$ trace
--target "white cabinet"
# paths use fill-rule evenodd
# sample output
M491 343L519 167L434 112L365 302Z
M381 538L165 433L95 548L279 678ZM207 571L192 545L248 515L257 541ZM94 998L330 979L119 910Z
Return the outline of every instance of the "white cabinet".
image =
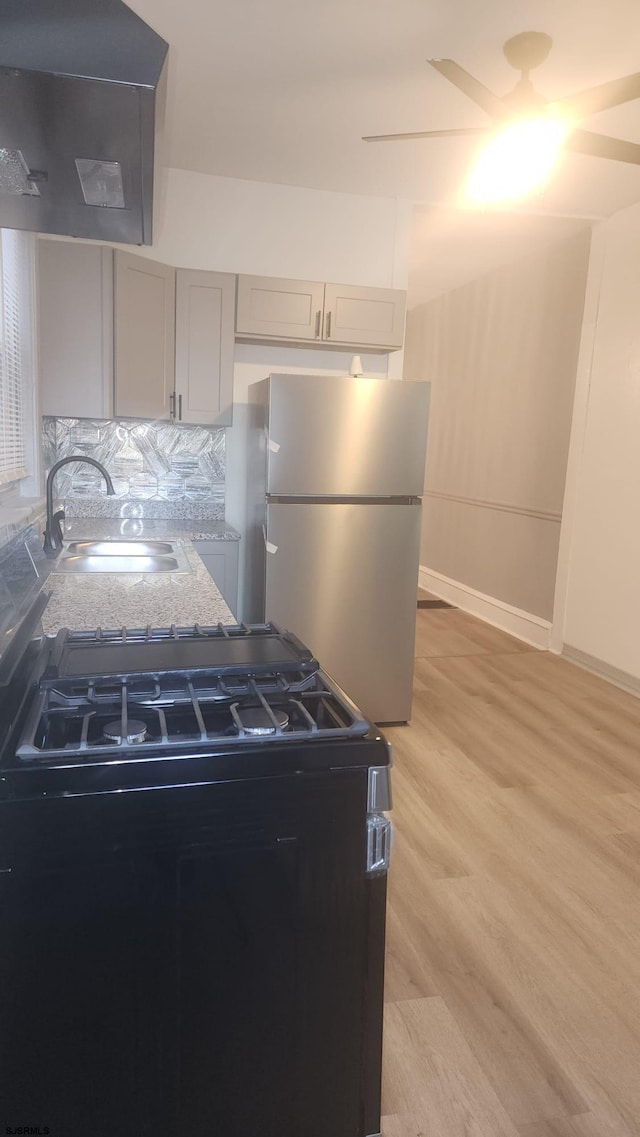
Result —
M239 544L238 540L195 540L193 545L230 609L237 619L238 601L238 564Z
M320 339L322 335L322 318L324 303L324 284L318 282L278 279L267 277L241 275L238 279L238 288L236 322L236 333L240 336L250 336L254 338L275 337L286 340L297 339L307 340Z
M300 342L377 351L394 350L403 347L406 293L401 290L347 286L309 281L292 281L284 279L241 275L238 279L236 323L236 336L240 339L270 341Z
M234 323L236 277L228 274L179 270L152 260L102 246L43 239L38 240L39 359L42 413L51 416L90 418L130 417L152 420L175 418L185 423L231 425L235 334Z
M402 348L404 336L405 310L405 293L397 290L326 284L324 296L324 338L328 341L347 344L357 347L366 347Z
M233 275L202 271L178 270L176 292L176 369L175 373L176 417L184 422L223 425L231 425L233 388L235 280Z
M37 241L39 365L42 414L50 416L108 418L113 412L112 370L113 324L112 298L113 294L113 255L111 250L100 246L44 239Z
M167 418L171 416L175 381L175 269L143 257L117 251L115 255L114 282L114 410L116 416L145 418L153 420Z
M406 295L403 291L244 275L235 275L179 269L133 254L95 245L40 239L38 243L39 345L42 413L64 417L175 419L188 423L225 426L232 422L235 339L375 352L392 351L403 346Z

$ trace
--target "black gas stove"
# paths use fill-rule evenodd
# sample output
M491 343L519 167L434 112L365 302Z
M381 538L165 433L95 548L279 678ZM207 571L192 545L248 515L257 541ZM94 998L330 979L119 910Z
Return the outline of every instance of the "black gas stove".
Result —
M272 624L62 631L54 639L38 637L31 619L0 668L0 1022L0 1125L48 1126L53 1137L156 1137L211 1137L254 1137L366 1137L378 1133L385 896L390 830L384 812L390 805L388 745L300 641Z
M0 763L5 771L4 794L12 787L18 792L38 792L34 771L40 771L43 792L51 792L54 784L77 792L110 782L107 772L87 769L113 763L111 785L140 784L145 775L123 767L199 757L205 766L217 757L217 776L246 776L249 767L261 775L296 768L313 768L326 762L326 744L333 744L331 766L354 764L387 765L387 744L341 689L325 674L311 652L291 634L273 625L200 626L80 631L61 630L54 639L45 639L18 673L19 695L5 698L0 723L5 744ZM44 771L57 769L67 774L44 778ZM193 778L194 770L185 770L182 777ZM359 740L358 757L352 747Z
M200 752L258 742L282 745L367 735L371 728L349 699L331 683L309 651L294 637L269 624L257 626L175 628L93 633L61 631L53 645L15 750L18 760L44 763L67 762L73 758L82 763L147 756L165 759L186 750Z

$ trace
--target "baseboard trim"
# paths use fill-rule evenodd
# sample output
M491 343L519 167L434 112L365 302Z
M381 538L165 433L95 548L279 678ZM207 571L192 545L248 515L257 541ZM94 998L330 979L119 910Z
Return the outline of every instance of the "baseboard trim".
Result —
M551 632L551 622L509 605L495 598L486 595L468 586L420 565L419 572L419 583L421 587L438 597L531 645L542 650L548 650Z
M564 643L561 653L562 657L585 670L602 678L616 686L640 698L640 678L615 667L600 659Z

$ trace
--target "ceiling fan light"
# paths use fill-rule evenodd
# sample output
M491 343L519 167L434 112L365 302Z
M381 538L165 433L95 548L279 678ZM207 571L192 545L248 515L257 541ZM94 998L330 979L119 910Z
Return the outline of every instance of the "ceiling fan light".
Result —
M500 131L481 153L467 183L467 197L476 204L484 204L521 197L543 184L553 169L560 149L571 129L568 125L556 119L542 117L511 123Z

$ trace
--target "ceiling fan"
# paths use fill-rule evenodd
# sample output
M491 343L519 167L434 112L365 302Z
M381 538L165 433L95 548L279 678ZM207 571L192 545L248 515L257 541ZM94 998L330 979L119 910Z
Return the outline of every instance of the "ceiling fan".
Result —
M563 143L564 148L577 153L640 165L640 144L614 138L578 128L574 124L596 113L640 97L640 71L557 100L548 100L536 91L528 74L546 59L554 41L545 33L528 31L519 34L506 41L503 48L507 60L521 75L513 90L503 97L497 96L452 59L429 59L428 63L491 116L499 126L545 115L565 121L569 124L569 131ZM455 136L480 137L493 131L491 127L458 128L419 132L365 136L363 141L372 142Z

